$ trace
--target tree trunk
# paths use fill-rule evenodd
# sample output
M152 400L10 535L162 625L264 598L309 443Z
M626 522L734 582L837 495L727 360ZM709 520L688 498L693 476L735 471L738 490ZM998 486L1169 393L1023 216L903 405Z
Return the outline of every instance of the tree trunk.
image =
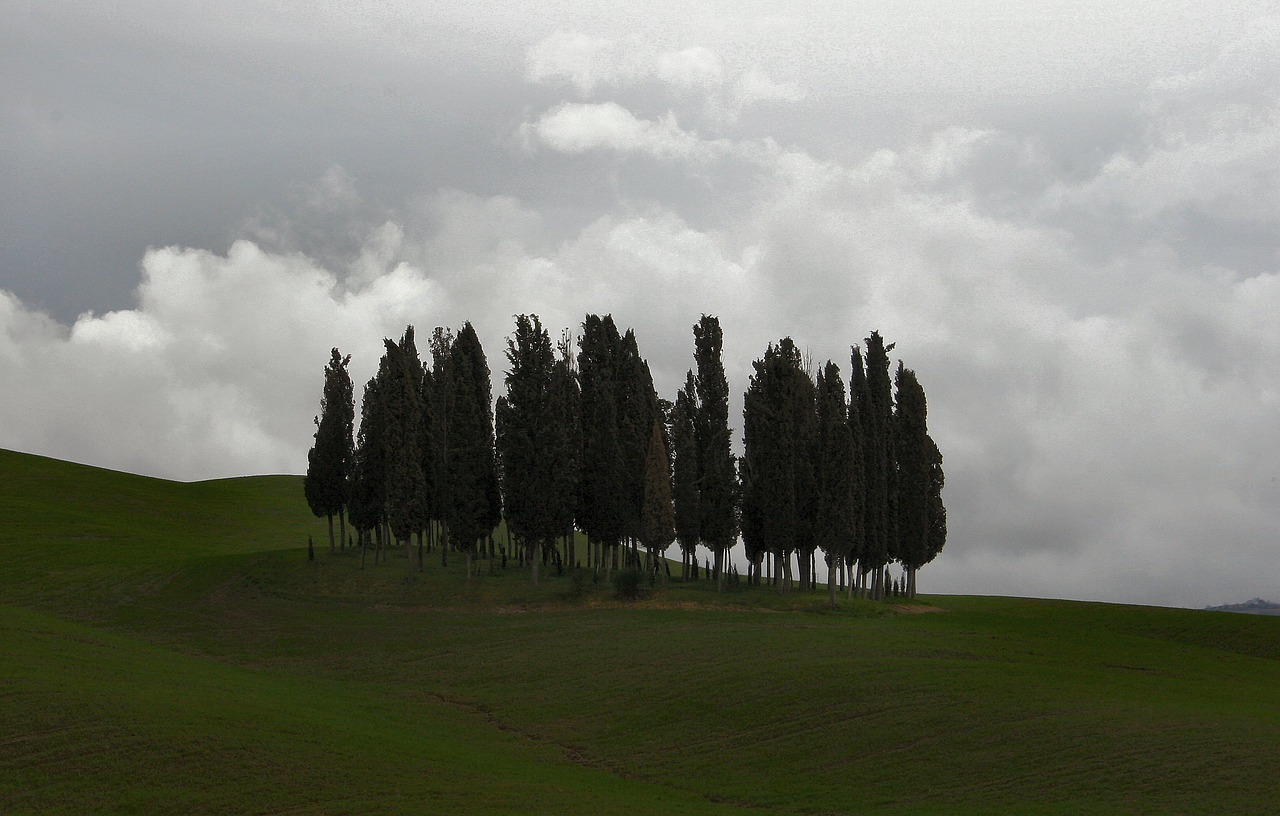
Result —
M347 540L347 535L345 529L345 508L339 508L339 528L340 536L339 543L340 549L345 549L345 545Z
M829 603L832 609L837 608L836 593L836 567L832 562L831 556L827 558L828 571L828 585Z
M442 567L447 567L447 557L450 541L449 543L448 526L442 523L441 530L441 563Z
M412 534L407 534L404 540L404 544L407 564L407 576L408 580L412 580L414 571L413 566L413 549Z
M532 583L536 586L539 582L539 572L541 549L541 540L535 540L533 547L533 557L531 558L532 566Z
M724 555L724 547L717 545L715 552L715 568L718 593L723 591Z
M328 527L328 533L331 555L335 553L335 543L333 519L333 513L327 513Z

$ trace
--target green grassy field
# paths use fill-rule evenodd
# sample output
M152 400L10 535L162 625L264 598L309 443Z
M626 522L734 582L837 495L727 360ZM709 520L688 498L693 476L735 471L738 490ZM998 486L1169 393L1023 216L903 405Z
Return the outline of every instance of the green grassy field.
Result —
M717 596L707 583L661 587L641 602L622 603L599 585L572 599L569 578L551 576L536 588L516 569L465 579L460 557L444 570L433 557L417 581L407 582L402 554L360 572L354 553L329 555L324 525L306 510L298 477L258 477L182 485L0 451L0 813L616 813L1130 814L1275 813L1280 765L1280 619L1219 613L1022 599L932 596L920 599L928 613L860 600L825 609L825 593L785 596L743 588ZM317 541L317 562L304 558L307 535Z

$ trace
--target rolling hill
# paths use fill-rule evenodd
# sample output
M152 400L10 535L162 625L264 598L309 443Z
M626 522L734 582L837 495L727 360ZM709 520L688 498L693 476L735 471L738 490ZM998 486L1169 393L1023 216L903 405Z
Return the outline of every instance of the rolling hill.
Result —
M825 593L783 596L743 587L718 597L706 584L668 585L636 603L617 602L607 588L553 576L536 588L514 567L465 579L460 558L446 568L431 558L417 581L406 582L402 555L361 571L354 553L328 554L322 525L306 509L298 477L254 477L183 485L0 450L0 813L729 813L1018 814L1259 813L1274 809L1280 754L1280 621L1262 616L1042 600L931 595L912 606L856 600L825 610ZM305 560L308 534L317 541L317 561Z

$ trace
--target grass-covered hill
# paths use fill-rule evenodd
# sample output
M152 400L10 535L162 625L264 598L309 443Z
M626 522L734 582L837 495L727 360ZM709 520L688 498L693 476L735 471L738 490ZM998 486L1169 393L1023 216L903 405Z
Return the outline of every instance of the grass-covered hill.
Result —
M308 514L297 477L259 477L182 485L0 451L0 813L532 813L1215 814L1276 812L1280 759L1280 619L1192 611L1032 600L935 596L920 599L930 612L859 600L825 611L825 594L786 597L744 587L717 597L707 584L667 587L638 602L616 602L607 589L589 585L578 599L567 576L533 587L518 568L465 580L461 558L445 569L433 558L417 582L407 583L402 555L360 571L352 553L329 556L323 525ZM317 541L317 562L305 560L307 535Z

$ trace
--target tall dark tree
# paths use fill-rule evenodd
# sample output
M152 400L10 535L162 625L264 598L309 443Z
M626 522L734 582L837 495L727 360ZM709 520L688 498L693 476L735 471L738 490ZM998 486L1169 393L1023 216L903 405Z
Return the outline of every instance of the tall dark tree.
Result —
M836 603L836 575L840 564L847 559L854 532L855 495L853 441L848 422L845 388L837 365L829 360L823 370L818 373L817 388L817 411L818 423L816 509L814 515L816 544L825 552L828 569L828 588L830 604L834 607Z
M672 453L673 457L673 491L675 532L682 549L682 580L689 579L701 530L698 450L696 433L697 403L696 384L691 370L682 389L678 392L671 416Z
M947 513L941 497L942 490L945 485L945 479L942 467L943 459L941 452L932 438L926 435L926 454L930 465L928 494L929 514L929 522L927 544L924 562L920 566L933 560L942 550L945 544L947 535ZM916 590L915 576L913 571L909 585L909 592L913 598Z
M935 557L945 539L945 509L942 505L940 493L944 482L941 470L941 453L927 431L927 404L925 394L914 372L900 362L895 375L896 395L895 420L895 448L897 464L897 556L905 568L906 595L914 597L917 570Z
M855 566L864 562L866 550L866 493L867 469L865 459L862 412L866 410L867 386L861 351L854 346L851 350L851 371L847 423L851 445L851 462L850 479L852 493L850 511L851 529L844 562L848 569L849 577L849 597L853 595L855 584Z
M715 554L718 591L723 589L724 563L726 554L735 541L738 533L736 500L737 496L736 468L731 450L731 436L728 421L728 384L722 360L723 337L718 318L704 314L693 328L695 343L697 409L695 428L698 443L700 528L700 538Z
M449 365L454 336L451 330L441 327L435 327L429 344L431 359L429 370L430 387L424 389L424 404L429 429L426 435L430 449L424 451L423 469L428 491L427 511L428 521L437 523L442 533L441 560L446 567L449 546L447 526L445 520L450 494L450 484L448 474L448 402L450 390ZM428 379L428 371L424 371L424 381Z
M796 351L800 364L790 369L787 410L792 425L791 437L796 453L794 475L797 518L795 540L800 589L805 590L815 589L813 561L816 547L818 485L817 477L819 430L818 424L816 388L806 359Z
M555 528L567 539L566 558L570 565L576 565L574 529L578 506L580 471L582 461L581 398L570 332L566 330L557 346L558 355L553 365L549 399L550 403L552 447L551 453L549 501Z
M361 567L363 568L369 538L386 520L385 510L386 496L386 474L384 437L385 417L378 379L375 375L365 386L361 410L361 421L357 438L350 504L350 520L358 532L361 544Z
M308 467L304 483L304 494L314 515L327 517L331 553L335 551L334 515L339 516L341 537L345 540L345 513L349 500L354 461L353 427L354 423L354 400L352 383L347 368L351 356L342 356L336 347L326 368L320 415L314 419L317 429L314 435L315 443L308 453Z
M421 402L422 364L417 354L413 329L410 325L399 343L385 339L385 380L379 385L387 390L382 394L385 410L384 453L387 471L386 492L387 517L393 536L404 545L408 571L411 578L414 571L412 536L424 528L427 520L426 487L422 466L422 452L424 411Z
M802 584L808 579L807 562L813 546L813 520L801 518L814 512L815 477L813 461L817 427L813 385L804 369L800 353L789 337L770 345L764 356L753 363L754 371L744 398L744 443L749 483L744 489L744 517L749 518L753 534L767 544L775 559L778 591L784 591L791 552L799 552Z
M515 336L508 338L506 355L509 366L505 380L507 394L499 399L496 414L504 505L509 528L531 547L532 581L537 584L542 547L551 544L564 530L555 495L559 448L561 442L553 399L555 356L549 336L536 316L519 315L516 319Z
M645 490L646 458L650 446L651 428L658 418L658 401L648 364L640 355L634 330L628 329L622 337L618 348L615 380L619 447L621 453L624 500L623 532L625 537L633 542L640 537Z
M895 375L896 395L894 421L895 455L897 470L896 531L897 541L893 553L907 571L909 584L911 573L923 563L928 548L930 462L928 458L925 396L914 372L899 362Z
M579 340L578 366L581 397L582 462L578 522L590 540L598 545L607 570L612 550L622 539L625 533L626 503L626 481L624 477L623 452L619 437L617 371L621 340L611 316L586 315Z
M447 468L449 491L446 520L451 536L466 555L468 577L478 541L492 532L501 511L494 447L494 425L489 369L479 340L469 321L463 325L451 347L448 368L449 375L447 445Z
M652 564L657 570L658 561L675 538L674 517L670 464L666 449L665 436L660 422L655 418L646 457L642 519L639 541L648 549Z
M888 353L894 345L886 347L878 332L873 332L866 340L865 379L857 383L860 389L857 401L863 434L865 517L865 541L859 567L862 573L872 572L871 596L878 599L884 596L883 568L893 558L897 543L895 506L896 476L893 435L893 411Z

